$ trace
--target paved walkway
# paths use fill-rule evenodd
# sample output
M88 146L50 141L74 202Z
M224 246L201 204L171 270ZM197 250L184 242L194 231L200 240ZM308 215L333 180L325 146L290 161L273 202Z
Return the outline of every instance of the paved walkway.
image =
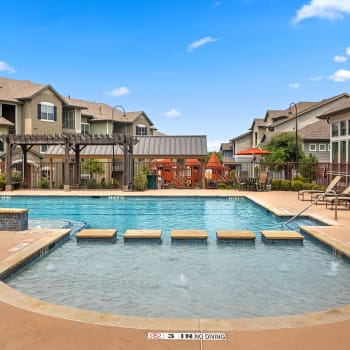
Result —
M0 350L33 349L77 350L84 349L131 349L165 349L240 350L251 349L268 350L323 349L350 350L350 306L310 314L285 317L232 320L172 320L123 317L92 312L49 304L24 295L0 283ZM16 191L8 194L13 195L157 195L225 196L245 195L281 215L293 215L309 203L298 201L296 193L288 192L245 192L213 190L153 190L144 192L98 191ZM338 220L334 222L334 213L321 205L310 207L305 213L334 225L330 227L316 227L317 233L345 250L350 246L350 210L342 210L338 212ZM17 254L10 249L26 242L26 249L37 243L40 238L37 234L23 233L10 234L0 231L0 264ZM147 340L147 336L150 331L177 332L225 332L226 340L219 341L181 340Z

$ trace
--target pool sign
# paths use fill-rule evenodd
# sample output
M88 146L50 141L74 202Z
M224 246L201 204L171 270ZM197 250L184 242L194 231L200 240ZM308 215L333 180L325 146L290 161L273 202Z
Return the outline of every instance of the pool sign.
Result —
M149 331L147 338L149 340L196 340L221 341L226 340L226 336L225 333L192 333L188 332L174 333L151 332L150 333Z

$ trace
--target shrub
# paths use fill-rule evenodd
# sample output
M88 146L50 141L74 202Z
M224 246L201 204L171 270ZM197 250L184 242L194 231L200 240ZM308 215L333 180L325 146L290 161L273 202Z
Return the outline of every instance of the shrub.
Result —
M21 182L22 178L22 176L21 172L16 170L12 170L12 175L11 173L12 178L12 182Z
M282 180L281 182L280 189L286 191L292 190L291 189L291 181L289 180Z
M291 189L294 191L298 191L303 189L303 182L300 180L293 180L291 183Z
M304 182L303 185L302 189L305 190L312 190L314 186L314 184L306 182Z
M7 175L1 175L0 178L0 189L3 190L4 190L5 187L7 183L6 176Z
M85 183L86 187L89 189L97 189L98 187L98 185L95 179L90 179L92 180L87 180Z
M45 189L49 188L49 181L46 177L42 177L44 178L41 178L39 185L40 188Z
M134 177L134 189L140 191L142 191L146 189L147 185L147 175L144 171L140 171L138 175Z
M217 185L217 189L226 189L227 187L225 183L223 182L218 182Z
M279 179L273 179L271 183L271 189L274 190L280 190L281 188L281 180Z

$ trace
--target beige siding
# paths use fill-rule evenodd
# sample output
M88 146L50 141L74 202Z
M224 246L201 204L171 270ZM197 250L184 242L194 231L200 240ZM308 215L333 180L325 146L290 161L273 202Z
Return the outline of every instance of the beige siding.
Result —
M46 89L40 94L36 96L30 101L26 101L23 107L24 123L24 133L29 134L58 134L62 133L62 102L50 89ZM56 106L57 110L57 121L47 121L39 120L37 115L38 105L42 102L48 102L52 103Z

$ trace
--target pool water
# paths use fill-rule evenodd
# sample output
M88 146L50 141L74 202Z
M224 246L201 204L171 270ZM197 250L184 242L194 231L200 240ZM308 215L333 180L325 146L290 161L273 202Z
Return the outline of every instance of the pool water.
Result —
M25 197L21 199L14 198L6 203L0 202L1 206L28 207L31 219L46 218L85 221L90 228L118 228L117 244L78 243L73 239L9 281L9 285L25 293L50 302L110 313L149 317L202 318L232 318L285 315L322 310L350 303L350 265L347 261L335 256L327 249L306 236L303 244L265 244L261 239L259 231L265 229L291 229L283 225L286 219L278 218L247 199L233 200L226 198L91 198L39 198ZM214 235L216 229L251 229L257 236L256 244L218 244ZM161 243L124 243L121 237L125 230L134 228L147 229L162 229L164 237ZM209 235L208 244L170 243L170 229L187 229L206 229ZM298 225L312 225L308 219L293 222L293 229L298 229Z

